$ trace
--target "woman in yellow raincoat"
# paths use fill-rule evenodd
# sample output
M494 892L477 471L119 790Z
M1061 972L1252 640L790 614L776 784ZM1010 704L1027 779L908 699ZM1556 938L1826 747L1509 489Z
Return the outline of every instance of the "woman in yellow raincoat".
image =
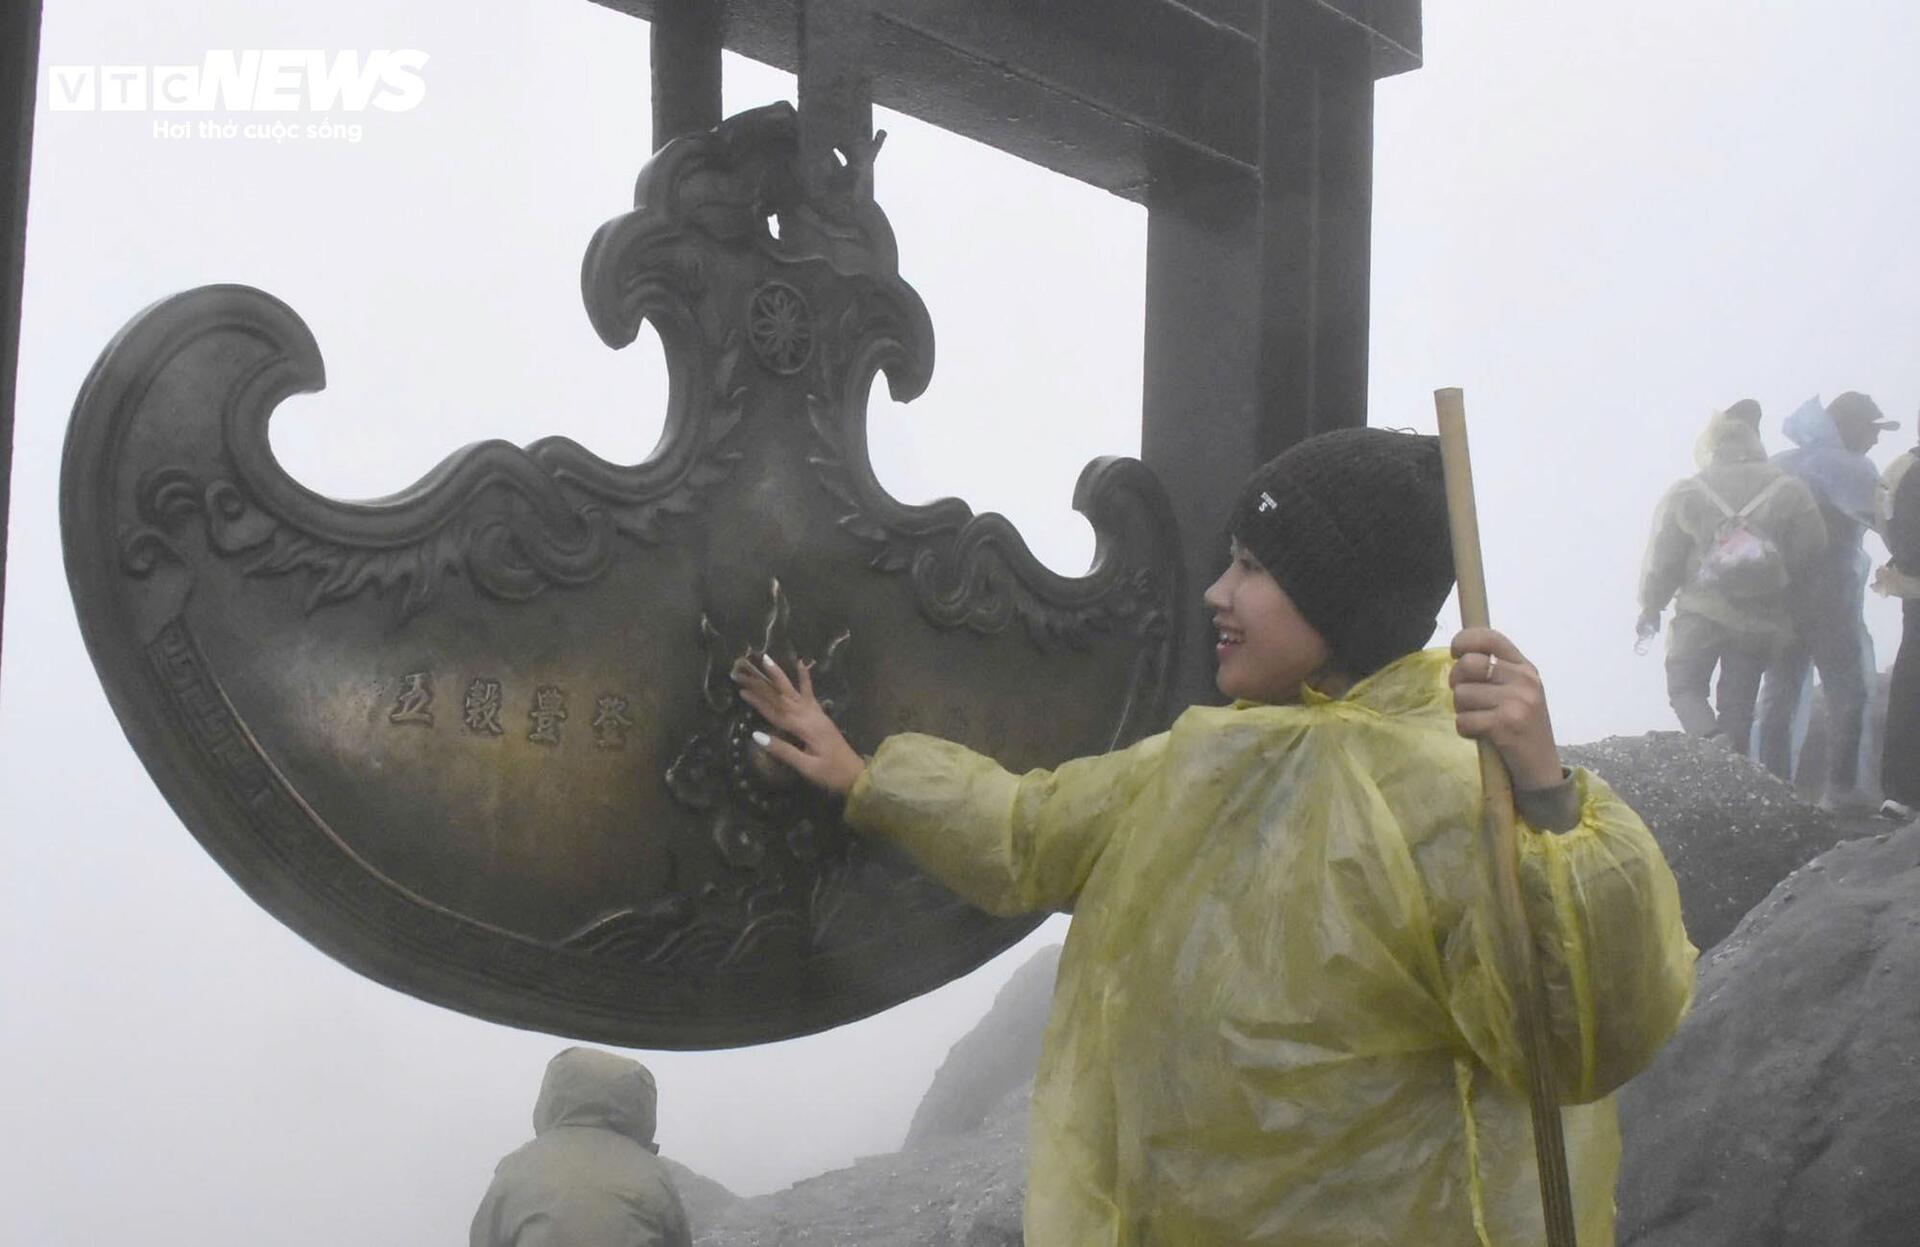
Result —
M756 738L777 758L847 799L850 824L903 843L928 871L993 912L1073 911L1035 1089L1025 1239L1036 1247L1372 1247L1505 1247L1545 1240L1510 984L1498 973L1492 906L1476 855L1480 793L1473 738L1493 740L1514 776L1522 823L1522 892L1550 996L1552 1061L1568 1105L1564 1118L1581 1243L1611 1244L1619 1139L1610 1092L1647 1064L1691 1000L1693 960L1670 871L1645 825L1595 776L1562 770L1537 671L1497 632L1462 632L1448 652L1420 652L1452 583L1441 469L1435 439L1363 428L1298 444L1254 475L1233 514L1233 563L1205 595L1219 632L1219 685L1233 706L1189 708L1168 731L1119 752L1017 777L958 745L911 733L887 739L869 761L848 747L813 697L807 672L740 673L741 693L781 735Z

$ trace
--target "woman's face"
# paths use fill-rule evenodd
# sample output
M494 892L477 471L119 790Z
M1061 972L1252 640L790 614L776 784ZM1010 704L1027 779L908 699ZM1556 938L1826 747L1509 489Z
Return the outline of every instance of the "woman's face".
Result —
M1329 668L1332 656L1326 641L1302 616L1276 580L1236 540L1230 548L1231 564L1203 596L1216 628L1217 687L1229 698L1275 704L1295 701L1306 681Z

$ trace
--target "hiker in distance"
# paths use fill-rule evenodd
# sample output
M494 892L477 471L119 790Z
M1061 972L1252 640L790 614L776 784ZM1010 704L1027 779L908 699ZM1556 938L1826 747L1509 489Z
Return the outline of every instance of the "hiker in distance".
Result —
M1643 642L1660 630L1663 609L1672 601L1675 610L1665 649L1669 700L1684 732L1719 739L1742 756L1752 755L1755 708L1763 673L1793 645L1794 589L1808 577L1829 540L1818 502L1805 482L1769 461L1760 435L1761 407L1746 398L1711 416L1694 449L1698 473L1672 486L1657 507L1641 578L1638 635ZM1708 700L1716 668L1719 672L1716 705Z
M692 1247L692 1229L656 1142L657 1088L651 1071L631 1058L584 1047L568 1047L549 1060L533 1111L535 1138L501 1160L469 1228L469 1247Z
M1862 751L1875 663L1863 613L1870 562L1863 546L1864 533L1874 525L1882 481L1868 454L1885 431L1899 429L1867 394L1848 390L1824 406L1815 398L1803 404L1782 423L1794 447L1775 456L1774 462L1806 482L1819 502L1828 536L1828 544L1794 587L1795 639L1765 673L1759 705L1755 755L1760 762L1782 779L1797 780L1797 717L1815 670L1824 694L1829 753L1821 805L1840 812L1871 808L1862 781Z
M1259 469L1244 486L1230 522L1232 563L1203 597L1218 629L1218 687L1234 704L1188 708L1169 730L1119 751L1017 776L959 745L916 733L888 737L868 760L847 743L814 696L805 665L791 675L761 656L735 665L741 694L772 728L758 743L811 782L845 795L848 824L905 846L927 871L987 911L1073 913L1034 1093L1025 1237L1041 1247L1098 1242L1123 1247L1536 1243L1544 1237L1520 1048L1477 849L1481 799L1476 740L1496 745L1519 791L1523 891L1551 1002L1549 1048L1562 1095L1576 1216L1583 1242L1611 1242L1620 1142L1610 1093L1648 1063L1690 1003L1693 959L1671 874L1646 826L1593 774L1562 769L1540 675L1508 638L1489 629L1461 632L1448 650L1423 651L1454 580L1438 439L1356 428L1309 438Z

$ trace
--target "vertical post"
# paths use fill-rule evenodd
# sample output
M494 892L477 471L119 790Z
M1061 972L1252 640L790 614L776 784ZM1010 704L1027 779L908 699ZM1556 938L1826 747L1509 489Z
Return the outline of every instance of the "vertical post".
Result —
M7 6L0 22L0 83L9 84L0 97L5 119L0 124L0 167L7 181L6 199L0 205L0 247L4 247L4 259L0 261L0 301L4 301L4 324L0 326L0 621L4 616L11 467L23 286L26 223L36 89L41 9L40 0L24 0Z
M1198 168L1170 151L1155 158L1149 192L1143 392L1142 460L1155 470L1168 493L1179 528L1189 602L1180 604L1198 621L1203 611L1197 598L1226 565L1227 521L1231 492L1254 466L1270 456L1270 438L1258 389L1258 336L1252 328L1259 314L1261 283L1253 259L1259 247L1259 188L1252 177ZM1210 628L1180 627L1170 675L1170 710L1220 701L1214 686Z
M1268 0L1262 41L1262 130L1258 176L1248 178L1197 170L1172 152L1155 159L1150 173L1142 455L1168 488L1181 529L1188 582L1197 592L1214 580L1227 561L1225 524L1235 488L1254 467L1312 433L1366 423L1373 83L1367 34L1313 0ZM1217 701L1205 629L1196 628L1174 663L1174 706Z
M799 59L798 92L801 167L810 194L819 194L823 179L839 166L834 149L857 150L872 138L871 16L869 0L801 0L798 33Z
M1368 34L1316 2L1281 0L1267 7L1263 45L1261 166L1263 303L1261 357L1263 399L1277 422L1281 448L1320 431L1366 424L1369 313L1373 83Z
M722 120L722 50L725 28L725 5L722 0L657 0L650 32L652 100L652 142L655 152L676 137L711 130Z

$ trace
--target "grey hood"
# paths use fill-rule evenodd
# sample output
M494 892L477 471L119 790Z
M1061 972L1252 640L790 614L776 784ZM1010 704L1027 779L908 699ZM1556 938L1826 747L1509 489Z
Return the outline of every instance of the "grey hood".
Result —
M597 1127L617 1132L644 1146L651 1146L656 1131L657 1091L654 1079L646 1067L635 1060L588 1048L574 1047L560 1052L548 1064L532 1116L536 1136L560 1127Z

